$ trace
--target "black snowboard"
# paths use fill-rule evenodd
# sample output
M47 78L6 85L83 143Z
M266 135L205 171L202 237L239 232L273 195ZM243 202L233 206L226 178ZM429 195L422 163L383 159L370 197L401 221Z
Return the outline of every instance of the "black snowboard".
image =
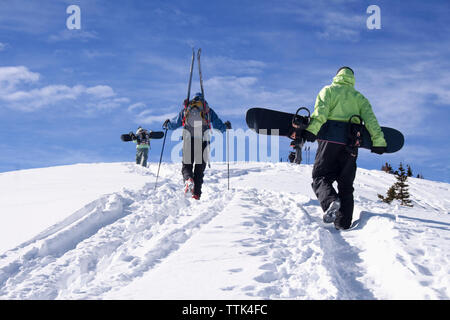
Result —
M157 132L150 132L149 135L150 139L162 139L164 136L164 132L160 131L155 131ZM132 141L133 139L133 137L129 134L122 134L120 138L121 138L121 140L125 142Z
M252 108L247 111L246 120L248 127L258 133L272 135L278 135L292 138L291 135L294 130L292 124L295 114L260 108ZM332 120L328 120L321 128L317 135L319 140L329 141L335 143L348 144L351 123ZM403 147L404 141L404 137L402 133L396 129L385 127L381 127L387 144L386 153L393 153L398 151ZM360 131L361 135L359 139L359 147L370 149L372 145L370 134L363 125ZM300 117L300 118L305 119L309 117L309 115Z

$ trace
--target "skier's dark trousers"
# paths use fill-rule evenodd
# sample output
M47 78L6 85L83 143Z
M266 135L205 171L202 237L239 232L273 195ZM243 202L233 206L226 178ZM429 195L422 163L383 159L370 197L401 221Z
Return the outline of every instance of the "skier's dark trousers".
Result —
M189 141L190 147L190 152L186 152L185 158L183 156L182 167L182 173L184 181L191 179L194 181L194 190L193 194L196 195L201 196L202 191L201 191L203 183L204 172L206 168L206 161L200 161L195 159L197 154L199 154L199 152L195 150L196 146L195 147L196 142L193 138ZM203 155L208 145L208 141L198 142L197 140L198 145L201 145L201 152Z
M334 222L336 229L348 229L351 225L354 205L353 192L353 184L356 173L358 152L357 147L323 141L319 141L312 175L313 177L312 187L325 213L323 217L324 222ZM324 123L328 120L334 120L347 122L352 118L352 123L359 123L359 117L363 120L366 128L370 134L372 142L372 152L379 154L385 153L386 147L386 141L368 100L354 88L355 81L353 69L347 67L342 67L338 71L331 85L325 86L319 93L316 100L314 111L311 117L311 121L307 129L302 132L304 140L312 142L317 139L317 134ZM331 185L336 181L338 185L338 192Z
M354 206L353 191L354 191L353 184L355 178L357 166L356 164L357 156L357 149L351 152L343 145L323 141L319 141L312 175L313 179L312 188L317 197L324 213L336 199L340 199L340 208L339 213L336 218L335 224L345 229L350 227L352 220L352 215ZM338 192L336 192L332 185L335 180L338 184Z

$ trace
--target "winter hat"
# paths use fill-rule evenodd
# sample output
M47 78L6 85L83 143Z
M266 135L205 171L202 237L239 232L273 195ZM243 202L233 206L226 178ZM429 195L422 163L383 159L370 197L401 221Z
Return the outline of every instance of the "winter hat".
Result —
M336 71L336 76L341 70L346 69L347 69L351 71L354 76L354 72L352 68L351 70L351 68L347 66L342 66L344 67L339 68L337 72Z
M203 100L203 94L201 92L197 92L196 94L195 92L194 99L195 100Z

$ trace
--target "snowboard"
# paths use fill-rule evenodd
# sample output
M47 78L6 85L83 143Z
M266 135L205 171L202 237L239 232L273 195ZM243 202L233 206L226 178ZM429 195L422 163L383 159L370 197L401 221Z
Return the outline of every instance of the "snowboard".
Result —
M249 128L260 134L276 135L288 137L292 139L292 134L295 130L293 127L293 119L296 119L296 124L300 123L299 127L302 129L306 128L309 121L309 110L305 108L300 108L308 111L308 115L302 116L298 114L299 109L296 114L261 108L252 108L247 111L246 117L246 121ZM321 128L317 135L318 140L327 141L340 144L355 146L349 140L349 132L353 129L355 125L349 122L345 122L333 120L328 120ZM402 133L395 129L387 127L381 127L387 144L386 153L393 153L398 151L404 146L404 137ZM357 147L371 150L372 144L370 135L365 126L361 126L358 130L358 142Z
M149 135L150 139L162 139L164 136L164 132L160 131L155 131L157 132L150 132ZM132 141L133 139L133 137L129 134L122 134L120 138L121 138L121 140L125 142Z

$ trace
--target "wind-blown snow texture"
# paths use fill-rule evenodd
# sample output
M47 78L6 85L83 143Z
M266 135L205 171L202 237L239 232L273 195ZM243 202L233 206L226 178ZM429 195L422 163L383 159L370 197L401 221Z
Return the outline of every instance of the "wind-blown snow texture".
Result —
M180 164L162 164L159 188L154 190L156 165L152 163L148 169L125 163L80 165L20 171L0 174L2 227L1 242L6 243L13 232L27 238L0 252L0 298L5 299L319 299L450 299L450 184L410 178L409 182L414 208L383 204L378 200L377 193L385 193L395 178L383 172L358 169L355 185L355 219L359 222L353 230L340 232L321 222L322 213L310 186L312 166L303 165L258 163L231 164L231 190L227 191L226 164L214 164L206 173L203 198L200 202L186 198L182 193ZM27 224L42 219L41 233ZM16 193L28 186L19 198ZM58 205L49 207L52 198ZM22 217L20 225L16 216Z

